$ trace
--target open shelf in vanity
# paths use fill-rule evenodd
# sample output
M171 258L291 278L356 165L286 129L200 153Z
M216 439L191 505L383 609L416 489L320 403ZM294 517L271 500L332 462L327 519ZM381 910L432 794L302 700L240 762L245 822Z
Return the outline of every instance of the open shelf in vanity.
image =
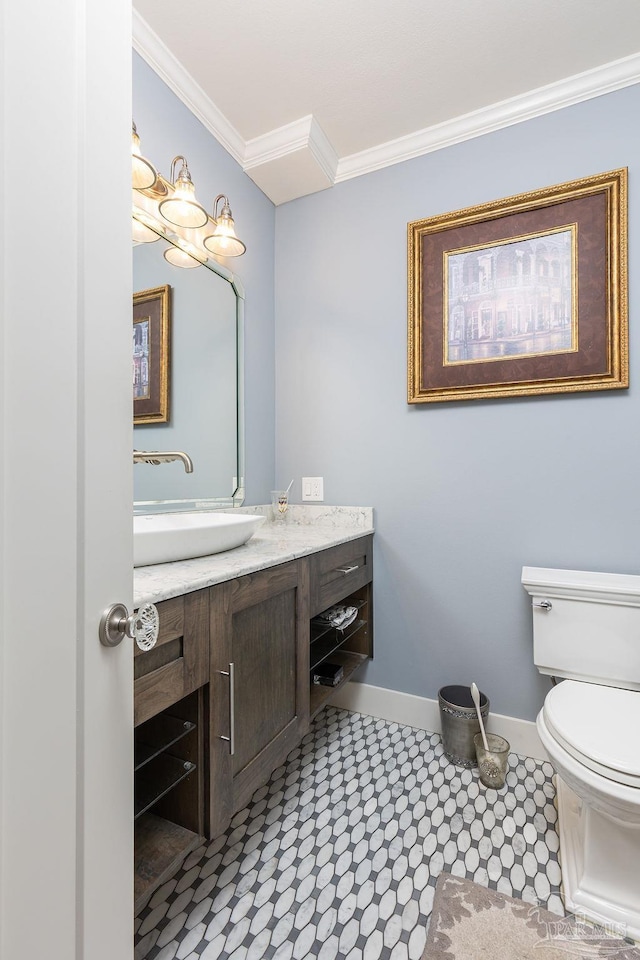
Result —
M365 599L349 597L340 605L346 608L351 607L357 611L355 619L344 627L336 626L322 618L322 614L310 621L310 670L312 671L345 645L366 626L366 621L358 615L367 602Z
M322 708L336 691L348 681L356 670L371 657L372 641L371 606L371 589L369 583L354 593L347 596L340 602L344 607L355 606L358 612L355 620L343 630L320 623L315 617L310 621L310 718L314 717ZM342 668L342 679L335 685L324 685L313 681L315 668L326 663L336 664Z
M205 590L159 603L160 631L157 645L147 652L134 649L134 699L135 717L134 740L134 777L135 913L139 912L157 887L173 875L186 856L204 840L207 829L205 818L207 785L205 775L208 734L208 600Z
M134 819L136 820L155 805L174 788L197 769L196 763L175 755L184 752L179 744L181 740L197 729L196 724L190 721L181 719L168 713L163 713L151 719L137 729L135 741L135 759L134 763L135 785Z
M134 744L135 760L134 787L135 845L135 911L139 911L156 888L173 874L184 858L204 840L203 803L204 767L203 729L204 703L201 691L197 691L136 727Z
M373 655L372 538L364 537L321 552L312 558L311 585L311 608L309 662L310 676L310 719L314 717L330 699L333 694L348 681L357 669ZM343 629L324 622L321 617L334 606L355 607L357 612L354 620ZM323 664L334 664L342 669L341 679L334 686L314 682L315 669Z

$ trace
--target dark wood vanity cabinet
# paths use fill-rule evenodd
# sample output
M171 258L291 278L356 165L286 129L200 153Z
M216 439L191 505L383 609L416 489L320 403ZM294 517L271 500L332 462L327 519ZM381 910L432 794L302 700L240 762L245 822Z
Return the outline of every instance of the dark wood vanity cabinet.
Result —
M308 563L304 560L283 564L221 584L210 589L210 700L211 728L210 757L210 822L213 836L225 829L233 813L244 806L300 739L308 722Z
M310 721L338 688L314 684L314 668L326 661L343 667L341 686L372 653L372 536L367 536L158 604L161 631L156 646L146 653L135 648L134 693L136 756L136 906L141 908L154 890L177 869L186 854L206 838L214 838L226 830L234 813L243 808L308 731ZM319 627L314 617L337 603L357 607L357 617L346 630Z

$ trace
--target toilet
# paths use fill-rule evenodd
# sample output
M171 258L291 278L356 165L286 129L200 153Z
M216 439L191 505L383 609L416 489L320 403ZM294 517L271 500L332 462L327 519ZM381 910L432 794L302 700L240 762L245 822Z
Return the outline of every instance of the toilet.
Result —
M532 601L534 662L540 672L561 680L549 690L537 719L538 734L556 772L563 894L566 909L607 927L608 933L640 940L640 576L528 567L522 569L522 582Z

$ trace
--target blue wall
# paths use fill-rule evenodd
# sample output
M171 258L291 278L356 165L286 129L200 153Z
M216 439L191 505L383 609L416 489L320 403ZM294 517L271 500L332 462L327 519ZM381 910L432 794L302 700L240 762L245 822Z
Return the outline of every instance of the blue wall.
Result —
M519 580L522 564L640 573L640 513L637 506L640 474L640 388L637 375L640 344L634 334L638 281L636 250L640 205L635 183L640 166L639 85L345 183L275 209L237 164L137 55L134 59L134 114L145 152L167 176L173 155L186 154L199 197L209 203L218 192L227 192L248 253L233 265L246 290L246 425L247 503L267 503L270 488L295 476L294 499L299 497L301 475L324 476L326 503L375 506L375 659L359 677L376 685L432 698L445 683L477 681L490 697L493 711L533 719L549 685L533 668L529 605ZM629 167L629 196L631 388L627 391L411 406L406 403L406 225L409 221L623 166Z
M240 279L245 289L245 375L246 487L248 504L266 502L275 480L274 401L274 206L244 173L239 165L137 54L133 56L133 115L141 141L143 152L168 179L172 158L179 153L186 156L199 200L210 211L215 196L222 192L229 196L238 234L247 245L247 252L240 260L228 260L226 264Z
M640 284L636 257L640 199L636 185L640 168L639 85L345 183L278 208L276 216L276 468L278 477L324 476L326 502L375 506L375 659L359 676L368 683L433 698L442 684L476 681L490 697L493 711L533 720L548 686L532 665L530 611L520 578L522 564L640 573L640 514L638 508L640 468L640 383L637 375L640 340L634 333ZM626 391L410 406L406 403L406 226L409 221L623 166L629 166L631 388Z

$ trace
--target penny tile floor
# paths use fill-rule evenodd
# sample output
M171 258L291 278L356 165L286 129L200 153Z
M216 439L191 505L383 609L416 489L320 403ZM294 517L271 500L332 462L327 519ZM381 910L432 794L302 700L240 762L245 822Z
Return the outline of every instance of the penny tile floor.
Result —
M440 735L329 707L317 717L308 735L232 822L225 835L191 853L176 876L159 888L136 920L135 960L338 960L419 960L423 951L436 880L443 870L562 914L557 817L551 765L510 754L506 786L498 791L480 785L477 770L455 766L444 757Z

